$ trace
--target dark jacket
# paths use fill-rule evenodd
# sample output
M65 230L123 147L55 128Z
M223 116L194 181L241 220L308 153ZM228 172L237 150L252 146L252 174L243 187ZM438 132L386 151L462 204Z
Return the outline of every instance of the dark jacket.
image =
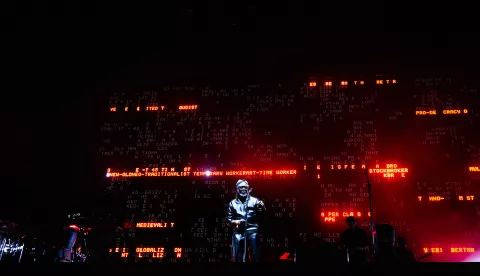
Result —
M258 231L258 213L264 209L259 209L257 205L260 201L258 198L251 196L244 203L237 199L232 200L228 205L227 212L227 220L232 226L236 225L231 221L238 220L242 220L247 221L246 229L249 231ZM245 225L243 224L238 227L233 228L235 233L244 233L245 229Z

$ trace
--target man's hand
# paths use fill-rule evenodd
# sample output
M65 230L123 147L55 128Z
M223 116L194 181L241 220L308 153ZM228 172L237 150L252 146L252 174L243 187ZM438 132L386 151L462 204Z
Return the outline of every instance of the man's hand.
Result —
M265 205L266 204L262 203L264 202L259 200L256 204L256 207L258 211L262 211L266 210Z
M244 219L239 219L241 220L234 220L232 221L235 226L238 227L242 224L246 222L245 221Z

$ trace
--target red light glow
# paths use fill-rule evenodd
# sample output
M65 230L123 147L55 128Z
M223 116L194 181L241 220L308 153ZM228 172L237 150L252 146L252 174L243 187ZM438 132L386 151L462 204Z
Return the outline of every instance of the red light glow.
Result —
M429 196L428 199L430 201L435 201L433 202L438 201L436 202L441 201L445 199L444 197L436 196Z
M415 110L415 115L419 116L426 115L437 115L437 114L436 110L417 110L416 112Z
M176 248L174 248L174 252L176 256L176 258L181 258L182 256L182 248L178 247Z
M180 105L179 108L179 110L196 110L198 106L196 105Z
M162 247L156 247L158 248L150 247L138 247L140 248L136 248L137 257L140 258L147 257L145 253L149 253L148 257L155 258L163 258L165 255L164 248Z
M164 247L139 247L135 249L136 256L139 258L164 258L166 253ZM121 258L127 258L129 255L128 248L115 248L113 249L111 248L107 251L110 253L121 253ZM181 247L175 247L173 251L173 254L174 252L176 258L182 258L182 254L183 250Z
M172 177L205 176L257 176L280 175L297 175L297 170L288 169L284 170L237 170L215 171L191 171L190 167L186 167L181 171L176 171L175 168L162 168L144 169L136 168L134 172L112 172L110 168L107 169L106 177Z
M76 230L74 231L78 231L81 229L76 225L69 225L69 228Z
M476 198L472 195L468 195L466 196L458 196L458 200L461 201L465 200L468 201L472 201Z
M458 201L474 201L475 197L474 195L468 195L466 196L459 196L457 197ZM437 202L445 200L445 198L440 196L428 196L428 201L431 202ZM422 196L417 196L418 200L419 201L421 201L425 198Z
M446 110L442 110L442 114L445 115L455 115L466 114L468 113L468 109L462 109L464 110L458 109L444 109ZM428 115L437 115L437 110L432 109L430 110L417 110L415 111L415 115L419 116Z
M160 110L164 110L165 108L165 106L147 106L146 109L146 111L158 111L160 108Z
M379 168L381 167L377 164L375 169L369 169L369 173L372 174L379 174L383 176L385 178L394 178L398 177L405 178L407 173L409 172L409 168L402 168L400 167L396 164L386 164L385 168Z
M387 164L382 168L379 164L375 164L375 169L369 169L369 174L375 174L380 175L385 178L395 178L399 177L404 179L409 171L409 169L400 167L396 164ZM354 170L359 168L362 169L366 169L366 165L362 164L359 166L355 164L335 164L330 165L330 170ZM316 167L319 169L319 166Z
M174 223L172 222L169 223L165 222L156 223L146 222L139 222L137 223L136 224L136 228L172 228L174 227Z
M430 248L424 247L423 250L424 253L443 253L443 248L438 247L434 247Z
M433 247L429 248L427 247L423 247L423 252L426 253L442 253L447 252L455 254L462 253L476 253L475 248L471 247L451 247L444 251L444 248L440 247Z
M451 249L450 247L450 252L453 253L474 253L475 251L475 249L470 247L452 247Z
M344 220L338 218L345 218L351 216L358 218L362 217L362 213L357 211L358 212L342 212L333 211L329 212L321 212L321 214L322 222L333 223L334 223L338 221L344 222ZM370 212L369 213L368 211L367 216L370 217Z

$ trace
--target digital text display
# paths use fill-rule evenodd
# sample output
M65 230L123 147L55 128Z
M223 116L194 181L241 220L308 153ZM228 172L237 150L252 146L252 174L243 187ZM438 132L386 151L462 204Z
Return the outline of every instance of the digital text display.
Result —
M264 202L267 210L260 221L262 260L279 260L288 252L300 251L320 239L328 243L337 244L346 225L345 220L348 216L357 217L359 226L370 232L370 222L392 224L396 237L404 236L417 257L432 252L431 260L457 261L479 250L475 247L480 243L480 123L478 82L457 77L417 77L390 75L367 76L310 76L299 82L282 80L251 84L161 84L148 90L114 90L104 104L99 151L101 171L105 178L105 189L119 205L112 212L120 213L126 228L111 247L111 253L128 262L229 262L231 258L231 230L226 220L226 206L236 195L235 184L238 179L246 179L252 189L251 194Z

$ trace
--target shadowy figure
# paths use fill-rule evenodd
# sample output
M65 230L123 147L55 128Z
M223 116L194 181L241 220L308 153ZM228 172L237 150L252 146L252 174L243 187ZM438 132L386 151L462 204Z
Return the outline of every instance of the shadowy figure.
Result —
M357 220L352 216L346 218L346 222L348 227L342 234L340 240L340 246L346 259L348 263L356 265L361 264L367 263L367 255L366 250L369 244L369 236L367 232L363 229L357 227L358 218Z
M415 256L414 256L413 252L406 247L407 241L404 237L399 237L397 240L397 246L396 251L399 263L412 263L416 262Z

